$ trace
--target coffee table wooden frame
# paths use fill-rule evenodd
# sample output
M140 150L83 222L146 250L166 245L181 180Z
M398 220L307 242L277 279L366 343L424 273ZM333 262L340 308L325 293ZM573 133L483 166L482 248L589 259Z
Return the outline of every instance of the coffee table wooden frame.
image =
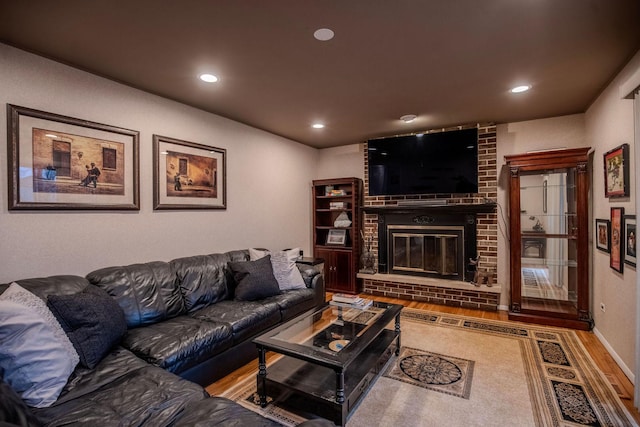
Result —
M268 396L278 403L304 415L312 417L317 415L331 420L338 425L345 425L347 418L381 373L388 360L394 355L399 355L401 334L400 317L402 306L394 304L375 302L373 306L384 310L365 331L340 352L332 353L310 346L275 338L278 334L299 323L303 317L315 320L321 319L324 311L333 308L329 306L307 312L259 336L253 342L257 345L259 369L257 376L257 390L262 408L266 406ZM266 358L266 351L272 351L285 356L272 364L267 373ZM395 324L393 329L386 328L395 318Z

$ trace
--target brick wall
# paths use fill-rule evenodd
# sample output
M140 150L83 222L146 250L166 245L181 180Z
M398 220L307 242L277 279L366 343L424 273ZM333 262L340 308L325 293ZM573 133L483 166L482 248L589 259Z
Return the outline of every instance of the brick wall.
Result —
M497 149L496 126L492 124L478 125L478 193L437 195L431 194L399 196L367 196L369 187L368 176L368 147L365 143L364 170L364 206L395 206L401 200L414 200L447 199L449 204L461 204L484 203L486 199L497 201ZM494 272L498 283L502 281L497 275L497 236L498 230L497 213L478 213L477 218L477 247L482 270ZM363 225L365 237L372 240L372 250L377 258L378 248L377 238L378 234L378 214L365 214ZM400 283L384 282L375 281L375 285L367 278L364 282L365 291L373 293L384 292L378 288L382 282L394 292L400 289ZM469 298L485 298L469 295Z

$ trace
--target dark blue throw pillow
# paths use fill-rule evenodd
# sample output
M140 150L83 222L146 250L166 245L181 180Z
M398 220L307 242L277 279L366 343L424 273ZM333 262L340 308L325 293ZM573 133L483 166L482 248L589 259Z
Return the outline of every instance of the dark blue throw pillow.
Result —
M275 295L280 294L280 289L277 281L274 275L271 261L271 257L268 255L255 261L235 262L229 262L228 265L232 273L237 285L235 291L235 300L252 301L266 298Z
M81 364L91 369L95 367L110 350L116 344L120 341L127 328L123 311L116 301L105 291L93 285L89 285L81 292L70 295L49 295L48 300L48 306L59 322L79 355Z

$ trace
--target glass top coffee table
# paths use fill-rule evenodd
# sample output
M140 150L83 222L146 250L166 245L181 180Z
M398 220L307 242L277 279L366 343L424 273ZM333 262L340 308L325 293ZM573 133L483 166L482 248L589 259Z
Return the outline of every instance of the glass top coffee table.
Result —
M267 405L267 396L280 404L302 414L314 414L331 420L338 425L345 425L348 416L378 376L393 354L398 355L400 347L400 314L402 305L375 302L368 309L344 308L327 305L323 308L307 312L257 337L253 342L257 345L259 356L259 371L257 377L257 389L262 407ZM285 355L266 369L266 351L271 351Z

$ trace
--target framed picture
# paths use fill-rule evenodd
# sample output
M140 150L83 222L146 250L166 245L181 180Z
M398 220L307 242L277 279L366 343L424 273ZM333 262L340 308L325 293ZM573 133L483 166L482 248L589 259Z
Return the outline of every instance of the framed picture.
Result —
M139 210L139 132L131 130L7 104L8 126L8 154L9 210Z
M624 221L623 225L624 233L624 244L625 248L624 255L624 263L631 266L635 268L636 266L636 239L637 235L636 230L636 215L624 215L623 219Z
M624 264L623 262L624 256L623 233L623 222L624 208L620 207L613 207L611 210L611 235L610 258L610 267L616 271L622 273Z
M326 242L327 245L339 245L343 246L346 245L346 235L347 230L343 229L329 229Z
M630 164L629 161L629 144L622 144L622 145L604 154L605 197L609 198L622 197L629 197L630 190L629 175Z
M206 145L189 142L163 136L153 135L154 187L154 209L226 209L226 150Z
M595 221L596 231L595 229L596 243L596 248L609 254L611 249L610 242L611 237L610 228L611 220L603 219L596 219Z

